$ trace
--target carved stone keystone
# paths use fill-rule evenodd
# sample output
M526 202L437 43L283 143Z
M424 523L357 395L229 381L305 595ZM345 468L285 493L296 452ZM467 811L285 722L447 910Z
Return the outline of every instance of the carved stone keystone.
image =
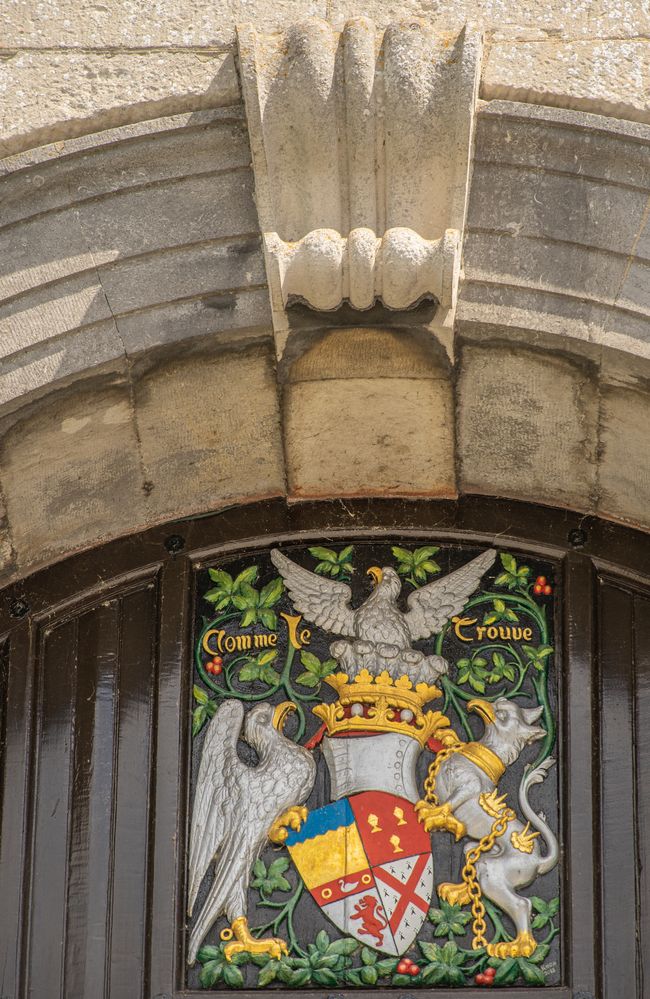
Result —
M367 18L349 20L341 32L321 20L308 20L277 34L259 34L251 24L238 27L240 63L255 174L256 194L272 300L278 358L282 356L289 331L285 309L297 300L324 312L346 303L363 311L378 302L393 310L406 309L427 298L437 301L435 326L452 326L465 219L481 49L480 35L466 28L459 34L437 32L420 18L397 22L378 32Z

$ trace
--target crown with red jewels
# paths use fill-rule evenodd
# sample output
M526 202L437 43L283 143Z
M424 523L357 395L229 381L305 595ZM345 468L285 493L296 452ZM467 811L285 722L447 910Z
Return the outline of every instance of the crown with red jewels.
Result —
M431 737L435 737L444 745L457 743L457 736L450 727L449 719L439 711L424 711L424 706L443 695L438 687L424 683L413 684L406 674L394 680L386 670L376 676L364 669L351 681L346 673L331 674L324 679L336 692L338 697L334 703L317 705L312 712L324 722L329 736L337 736L399 732L416 740L424 747Z

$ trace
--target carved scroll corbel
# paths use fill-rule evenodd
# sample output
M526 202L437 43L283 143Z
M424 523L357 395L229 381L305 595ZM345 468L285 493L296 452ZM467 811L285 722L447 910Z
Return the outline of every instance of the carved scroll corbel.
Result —
M481 49L481 37L466 28L460 34L436 32L426 21L415 19L395 23L380 32L365 17L349 21L340 32L322 20L308 20L277 34L264 35L248 24L238 28L240 63L255 175L256 197L264 241L278 352L281 357L287 333L286 308L298 300L317 310L333 310L346 302L356 309L367 309L378 302L391 309L408 309L427 297L437 304L435 324L452 325L460 272Z

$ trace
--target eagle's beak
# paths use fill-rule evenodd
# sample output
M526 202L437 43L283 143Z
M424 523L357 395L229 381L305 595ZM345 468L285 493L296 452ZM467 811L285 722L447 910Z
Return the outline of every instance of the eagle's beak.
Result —
M273 725L281 734L289 714L297 710L295 703L291 701L284 701L277 705L274 711L272 722Z
M383 578L383 574L382 569L376 566L372 566L367 570L367 574L371 576L374 581L374 585L377 586L381 583Z
M485 724L493 724L495 720L495 712L492 704L482 699L474 699L467 703L467 707L468 711L474 711L481 717Z

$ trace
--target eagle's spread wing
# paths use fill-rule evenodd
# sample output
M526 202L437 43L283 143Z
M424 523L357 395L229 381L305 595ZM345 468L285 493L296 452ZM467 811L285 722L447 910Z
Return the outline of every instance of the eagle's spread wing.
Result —
M355 613L350 605L351 597L351 588L344 583L326 579L301 567L282 554L279 550L275 549L271 551L271 559L283 578L296 609L309 621L325 630L349 637L355 637L354 623Z
M407 599L408 610L405 619L413 641L424 639L441 631L447 621L462 610L465 602L478 585L482 576L492 565L496 557L497 551L490 549L457 570L412 592Z
M188 914L191 915L201 883L218 848L228 834L228 816L230 799L236 796L236 775L244 766L239 759L236 748L244 716L244 705L236 699L230 699L221 705L208 727L203 747L193 811L190 840Z

